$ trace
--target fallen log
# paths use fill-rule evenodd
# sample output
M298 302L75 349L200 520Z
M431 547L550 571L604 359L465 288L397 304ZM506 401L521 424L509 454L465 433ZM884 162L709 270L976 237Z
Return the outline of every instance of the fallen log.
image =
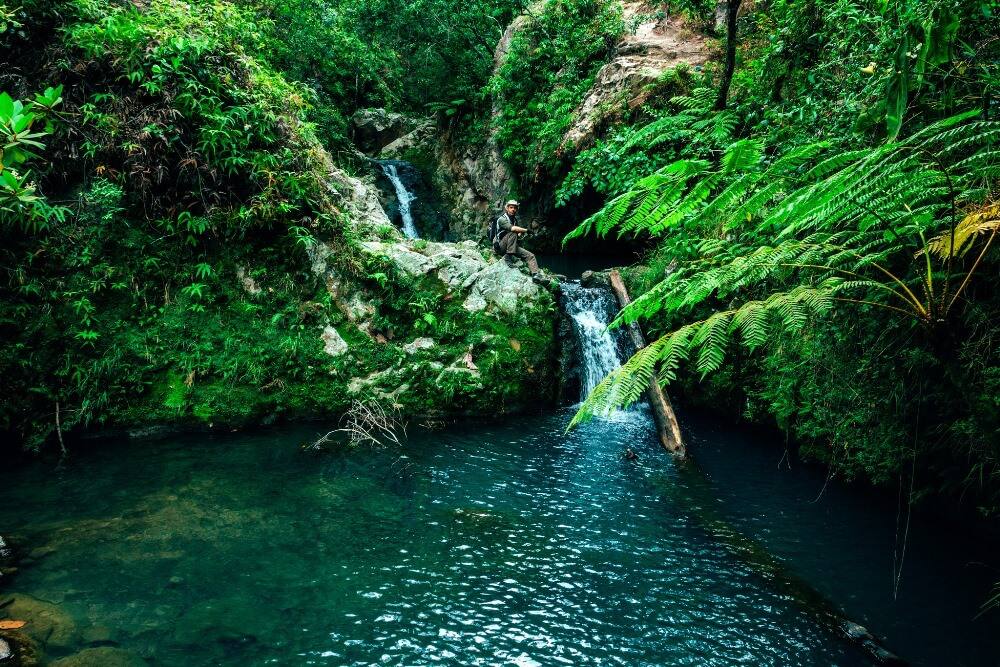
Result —
M646 396L652 410L660 441L663 447L677 458L686 458L686 450L675 414L669 399L658 383L655 374L650 380L649 385L646 391ZM631 301L624 283L618 270L614 269L609 272L610 286L618 301L620 308L625 308ZM645 339L638 323L632 322L627 325L631 337L637 349L643 349L646 345Z

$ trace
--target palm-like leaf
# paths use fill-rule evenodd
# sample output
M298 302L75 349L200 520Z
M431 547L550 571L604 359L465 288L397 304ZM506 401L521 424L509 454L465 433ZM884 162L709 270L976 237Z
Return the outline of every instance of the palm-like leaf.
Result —
M698 257L685 263L621 311L612 325L671 316L716 301L737 300L740 293L770 285L791 285L760 300L750 300L681 327L653 342L598 385L574 418L572 424L639 399L652 376L664 385L674 380L681 363L688 362L703 376L718 369L733 341L753 350L765 345L776 330L795 333L842 302L861 303L891 310L933 328L945 319L1000 229L1000 204L983 204L958 220L959 206L988 194L991 183L982 176L1000 171L1000 122L972 121L974 112L944 119L905 139L868 149L823 156L823 143L797 148L774 160L767 160L756 141L735 142L713 170L703 161L682 161L665 167L607 205L570 235L644 232L659 235L684 222L694 229L726 231L757 219L752 239L771 234L776 244L708 238L700 244ZM956 287L951 278L957 263L981 237L987 241ZM915 254L926 261L926 269L898 275L898 268ZM946 277L936 286L931 257L943 260Z

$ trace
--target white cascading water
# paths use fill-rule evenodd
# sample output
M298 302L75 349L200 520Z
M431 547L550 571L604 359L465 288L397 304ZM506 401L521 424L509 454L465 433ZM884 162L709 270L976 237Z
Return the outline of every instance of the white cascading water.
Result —
M582 287L577 283L565 283L561 286L564 297L564 308L571 318L580 356L581 401L609 374L621 366L621 360L618 345L607 325L612 320L617 309L613 296L608 289Z
M416 198L405 186L399 176L397 165L391 162L382 162L380 165L385 175L393 185L397 198L402 221L402 231L407 238L419 239L419 234L413 219L411 208L411 204Z

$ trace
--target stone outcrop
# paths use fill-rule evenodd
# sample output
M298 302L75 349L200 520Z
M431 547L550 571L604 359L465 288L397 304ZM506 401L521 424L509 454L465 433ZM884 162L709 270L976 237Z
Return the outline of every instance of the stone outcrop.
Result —
M352 117L350 131L353 142L363 151L371 154L378 153L381 149L394 141L416 129L418 122L409 116L380 109L359 109Z
M529 279L526 273L501 261L484 259L479 247L471 240L459 243L423 243L418 247L413 243L398 242L394 243L368 242L362 245L367 251L390 260L400 272L413 277L432 276L444 285L452 299L464 297L462 304L465 309L472 312L483 311L515 316L519 311L534 309L543 298L551 299L547 292Z
M709 60L712 49L707 38L688 29L678 16L664 16L644 2L625 2L623 7L626 24L638 22L634 32L627 33L616 47L614 58L599 70L593 86L575 113L576 120L564 136L562 146L563 150L572 151L581 149L592 143L601 124L608 115L624 108L633 109L645 103L649 97L651 85L656 83L664 73L679 66L700 66Z
M444 243L396 238L364 241L357 246L373 280L346 274L331 246L317 246L310 249L312 270L321 277L342 318L324 327L323 343L329 353L334 341L344 341L336 358L346 374L337 373L348 396L356 399L374 397L389 401L405 413L424 415L481 413L500 394L506 410L516 410L554 392L554 372L533 372L555 364L554 300L550 292L533 282L525 271L492 257L474 242ZM496 345L495 341L511 339L516 334L525 343Z
M374 184L374 175L364 179L349 175L341 169L335 166L331 162L328 166L328 187L336 194L349 218L356 223L360 223L372 228L385 227L391 226L391 222L384 210L379 199L378 191Z

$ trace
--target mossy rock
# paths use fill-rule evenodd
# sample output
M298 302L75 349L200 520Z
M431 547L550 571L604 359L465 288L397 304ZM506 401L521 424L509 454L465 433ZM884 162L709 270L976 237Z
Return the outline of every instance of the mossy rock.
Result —
M51 663L51 667L145 667L146 661L132 653L121 648L109 647L89 648Z
M47 648L66 649L75 646L79 638L79 634L76 622L66 611L56 605L25 594L13 594L11 603L3 608L10 619L25 621L24 631L27 635Z
M21 630L1 630L0 639L5 643L6 647L0 646L0 664L12 667L35 667L41 663L41 654L37 642Z

